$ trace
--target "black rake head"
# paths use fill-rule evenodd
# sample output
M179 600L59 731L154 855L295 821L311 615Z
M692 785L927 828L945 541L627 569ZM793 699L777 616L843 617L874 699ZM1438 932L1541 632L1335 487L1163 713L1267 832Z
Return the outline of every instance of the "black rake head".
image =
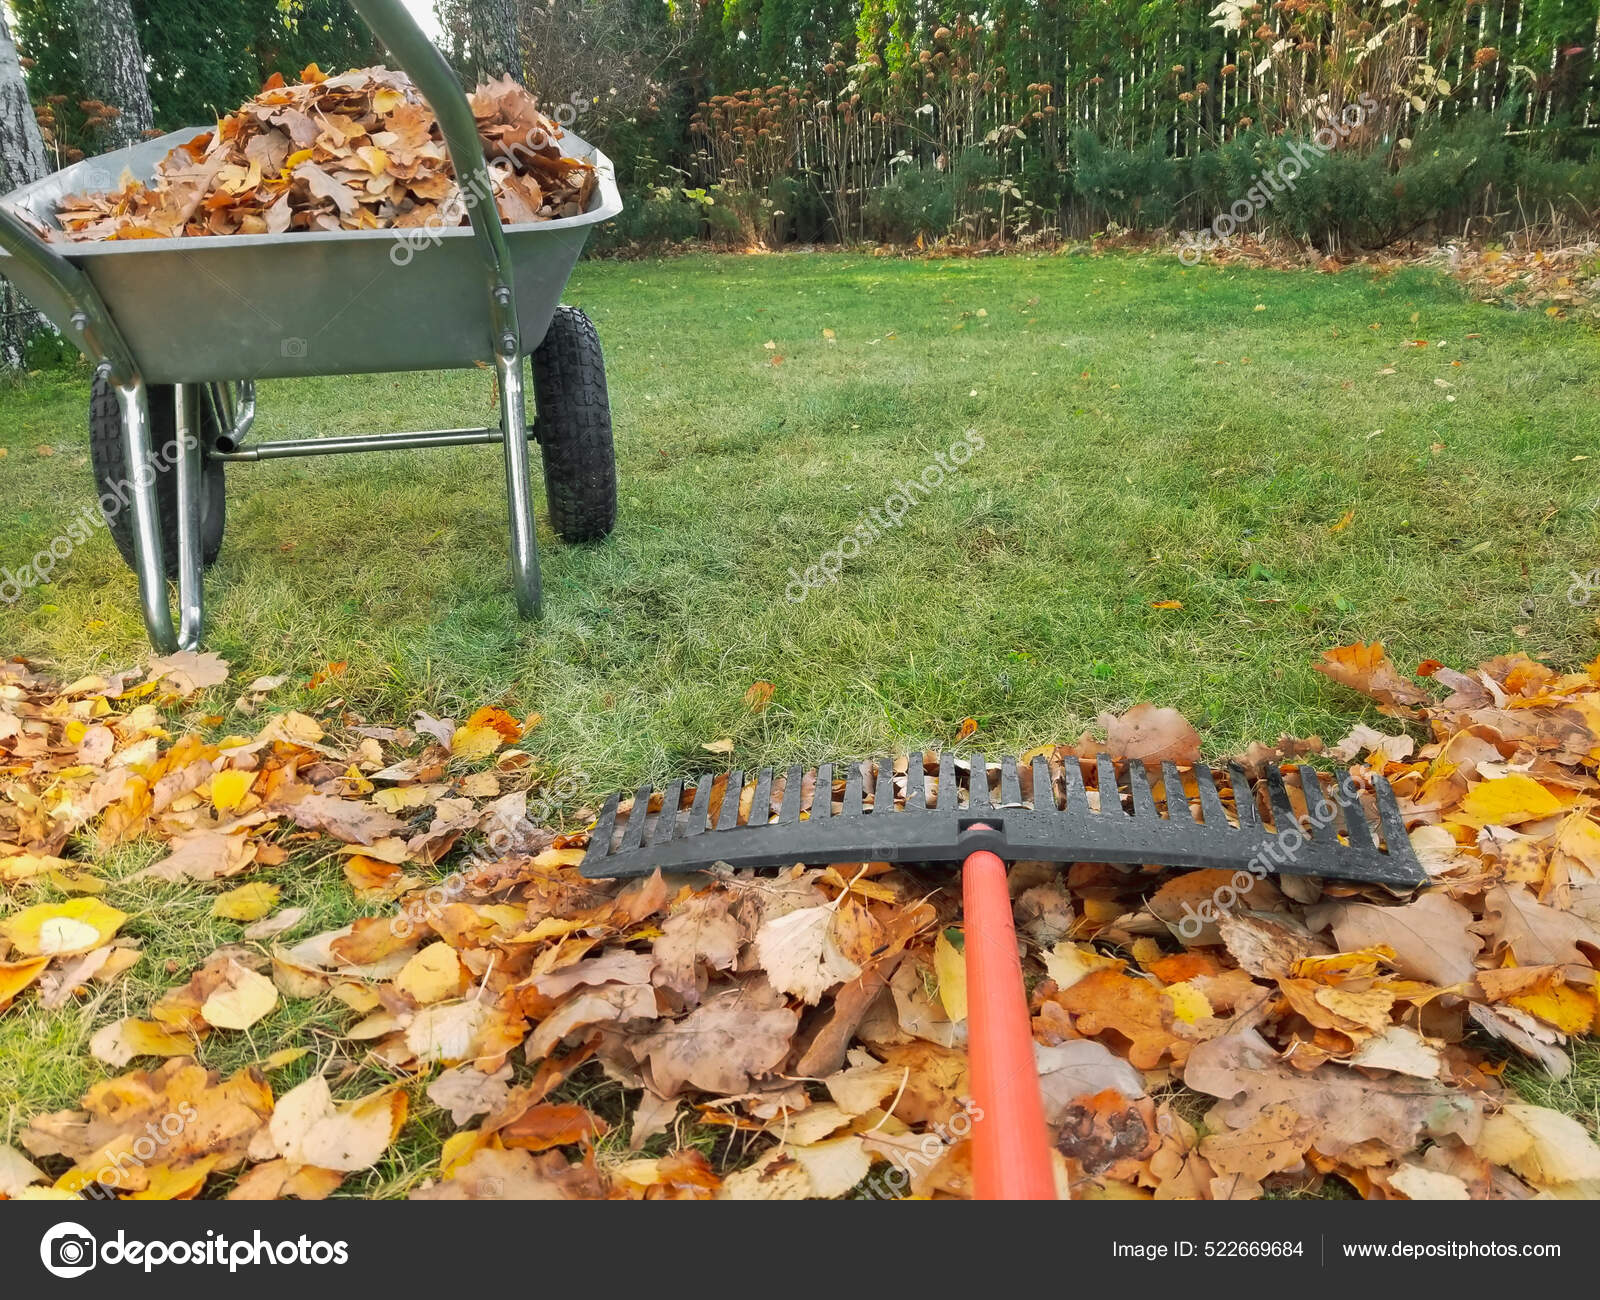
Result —
M606 801L581 868L587 878L620 878L703 869L719 862L737 868L832 862L956 863L983 848L1004 859L1139 864L1310 876L1374 883L1402 892L1426 882L1387 780L1374 773L1363 792L1348 769L1326 774L1305 765L1269 765L1253 780L1236 764L1215 775L1208 767L1118 760L1102 752L1087 760L1036 755L1028 762L918 753L897 760L877 759L748 774L741 771L670 782L658 795L649 784Z

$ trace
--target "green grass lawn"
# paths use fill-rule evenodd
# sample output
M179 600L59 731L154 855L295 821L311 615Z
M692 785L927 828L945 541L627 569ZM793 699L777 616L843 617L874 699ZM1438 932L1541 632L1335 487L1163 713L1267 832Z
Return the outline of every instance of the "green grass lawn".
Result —
M211 643L245 676L349 662L339 693L376 717L498 703L544 714L539 748L602 786L680 772L704 762L703 742L731 735L735 761L787 761L949 740L967 715L993 750L1074 735L1101 711L1148 698L1183 709L1220 752L1255 738L1344 728L1353 703L1308 668L1324 645L1382 637L1403 665L1428 656L1465 663L1519 647L1566 664L1594 655L1594 612L1567 603L1573 573L1600 564L1600 339L1580 327L1471 304L1455 286L1418 273L1386 278L1182 268L1172 258L1069 257L912 261L806 254L581 264L568 296L595 317L607 351L622 479L619 528L605 545L566 549L542 528L547 595L543 624L518 623L509 593L498 452L484 448L236 466L224 555L210 574ZM84 444L85 377L34 379L0 399L0 564L15 568L91 499ZM0 646L58 660L64 671L134 662L145 652L133 578L102 533L1 615ZM492 421L491 378L469 372L263 384L260 438ZM970 428L985 448L800 605L784 597L791 580ZM776 685L775 706L752 716L741 697L756 679Z
M605 544L566 549L542 526L547 616L519 624L509 591L499 453L489 448L236 466L227 541L209 580L212 647L233 663L235 681L348 661L346 674L313 692L280 691L274 707L333 699L385 722L494 704L544 716L527 747L596 791L715 766L805 761L951 742L967 715L990 754L1077 736L1101 712L1148 699L1183 710L1216 756L1283 732L1340 737L1364 710L1309 667L1324 646L1378 637L1406 669L1427 656L1462 665L1520 648L1563 667L1594 658L1597 610L1568 603L1573 577L1600 566L1600 338L1580 326L1480 305L1438 278L1183 268L1172 257L1068 256L923 261L806 254L581 264L568 295L596 319L607 353L622 480L619 527ZM87 1032L175 982L238 927L209 918L209 894L140 884L111 893L156 960L90 1018L15 1012L0 1023L0 1092L19 1099L17 1115L70 1103L101 1069L84 1056ZM15 570L91 501L85 429L87 371L0 391L0 566ZM41 586L0 611L0 650L53 660L66 675L138 663L146 653L133 578L100 532ZM259 438L493 422L487 372L262 384ZM785 598L793 570L803 571L970 429L984 448L800 604ZM358 911L337 872L315 879L285 871L285 904L311 904L327 926ZM317 1041L319 1005L275 1016L268 1038L226 1049L250 1060L282 1042ZM435 1153L413 1143L363 1185L368 1193L405 1184ZM754 714L742 698L757 679L776 687L772 707ZM127 850L102 870L115 879L149 858ZM735 742L727 760L701 748L722 736Z

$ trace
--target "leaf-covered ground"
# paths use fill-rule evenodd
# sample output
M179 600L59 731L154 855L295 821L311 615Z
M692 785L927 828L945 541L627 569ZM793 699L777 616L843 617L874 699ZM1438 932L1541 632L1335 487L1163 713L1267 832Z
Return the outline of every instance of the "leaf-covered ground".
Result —
M588 830L543 824L552 790L523 742L541 723L494 708L385 726L333 705L320 718L269 709L280 678L233 685L219 656L182 653L133 672L55 684L18 660L0 667L0 876L6 887L0 993L10 1043L86 1055L82 1099L55 1112L19 1106L0 1156L0 1192L14 1196L317 1198L340 1192L454 1199L961 1196L971 1191L962 914L949 875L869 862L756 875L719 870L615 885L578 876ZM1567 675L1515 654L1462 673L1432 660L1403 675L1375 642L1327 651L1317 671L1378 703L1386 728L1358 725L1327 754L1392 782L1429 884L1411 898L1316 878L1030 862L1010 876L1059 1186L1076 1197L1239 1199L1339 1185L1369 1198L1600 1196L1600 1149L1581 1117L1525 1100L1502 1077L1513 1053L1557 1080L1571 1072L1571 1046L1600 1030L1595 964L1600 961L1600 661ZM1198 802L1199 735L1176 712L1147 707L1101 720L1119 760L1181 765L1157 785L1158 800ZM1097 786L1090 739L1038 749L1057 784L1075 766L1095 808L1123 795ZM305 878L341 879L356 918L331 928L292 898ZM171 956L183 914L203 914L227 936L214 950ZM764 809L724 778L711 791L752 824L777 815L781 780ZM95 865L135 846L149 850L137 872L101 873ZM1250 750L1246 763L1324 751L1301 742ZM804 792L802 808L842 796L844 780Z

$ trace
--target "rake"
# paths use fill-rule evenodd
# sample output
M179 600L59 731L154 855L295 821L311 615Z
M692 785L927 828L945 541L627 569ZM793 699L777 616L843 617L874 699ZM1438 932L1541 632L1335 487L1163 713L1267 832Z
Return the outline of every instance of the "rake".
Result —
M1054 1199L1056 1191L1006 876L1006 861L1098 862L1320 877L1377 884L1399 894L1425 883L1391 787L1376 773L1363 793L1348 769L1326 774L1306 765L1267 765L1253 778L1236 764L1222 771L1094 755L987 762L983 755L915 754L898 760L873 759L807 769L740 771L671 782L658 794L650 784L605 802L580 870L587 878L622 878L711 867L755 868L858 861L962 864L975 1194L981 1199Z

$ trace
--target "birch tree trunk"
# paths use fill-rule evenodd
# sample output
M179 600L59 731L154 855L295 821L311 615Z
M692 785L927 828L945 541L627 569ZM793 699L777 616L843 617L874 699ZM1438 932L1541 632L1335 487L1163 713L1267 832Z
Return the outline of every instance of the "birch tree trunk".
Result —
M40 178L50 170L49 160L32 110L18 55L5 21L4 9L0 6L0 195ZM23 366L25 341L35 330L45 327L45 321L8 282L0 278L0 371L18 370Z
M480 79L510 76L519 82L524 81L516 0L469 0L468 11L474 51Z
M73 0L71 5L87 95L121 110L120 115L102 128L101 141L108 150L138 141L153 125L153 113L144 63L130 0Z

